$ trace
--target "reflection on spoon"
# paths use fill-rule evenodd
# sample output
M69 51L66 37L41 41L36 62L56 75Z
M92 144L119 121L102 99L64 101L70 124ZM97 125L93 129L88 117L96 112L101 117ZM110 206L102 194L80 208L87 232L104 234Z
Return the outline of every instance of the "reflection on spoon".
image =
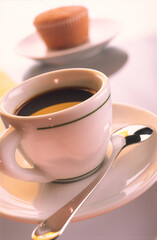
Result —
M70 221L74 215L89 196L95 189L102 180L106 175L110 169L114 162L116 158L123 148L131 144L138 143L142 142L142 141L146 140L152 135L153 131L152 129L146 126L140 125L132 125L123 128L117 131L111 136L111 140L113 148L113 150L110 159L106 162L108 163L103 163L100 172L94 180L82 191L75 197L65 205L46 220L43 222L33 231L32 235L32 239L35 240L50 240L55 239L60 235L61 235Z

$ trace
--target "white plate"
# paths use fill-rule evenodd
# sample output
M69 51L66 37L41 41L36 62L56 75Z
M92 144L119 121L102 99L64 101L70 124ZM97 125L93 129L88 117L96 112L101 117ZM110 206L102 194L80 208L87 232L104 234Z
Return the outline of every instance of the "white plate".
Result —
M16 53L25 57L33 59L38 60L51 64L67 64L74 61L79 61L82 59L88 58L100 52L108 42L112 40L120 30L121 28L120 24L117 22L113 20L107 19L91 19L90 22L89 40L87 43L80 45L76 47L70 48L63 50L48 50L46 46L39 36L36 32L26 37L18 43L15 49Z
M72 221L77 221L86 219L100 215L126 204L140 195L153 185L157 179L157 132L147 142L144 142L137 146L133 145L124 149L112 168L103 181L83 205L74 217ZM25 221L32 223L36 223L48 217L52 213L54 212L68 201L89 183L88 182L98 173L86 179L74 183L64 184L56 184L52 183L44 184L25 182L13 179L1 174L0 177L1 181L0 194L0 212L3 216L14 219L14 220ZM132 124L147 124L152 126L157 131L157 117L151 113L143 109L127 105L113 104L113 130L117 129L125 125Z

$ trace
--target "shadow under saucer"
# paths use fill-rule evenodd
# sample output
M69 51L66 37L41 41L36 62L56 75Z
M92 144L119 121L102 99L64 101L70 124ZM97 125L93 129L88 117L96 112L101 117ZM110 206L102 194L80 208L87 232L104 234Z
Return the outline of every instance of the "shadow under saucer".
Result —
M85 60L78 63L72 62L71 64L65 65L49 65L41 63L35 65L29 69L25 75L23 80L26 80L37 75L39 75L47 72L61 69L66 68L88 68L95 69L104 73L108 76L112 75L114 73L120 69L126 62L128 58L128 57L127 53L122 50L115 47L107 47L109 48L104 48L102 52L98 54L91 58Z

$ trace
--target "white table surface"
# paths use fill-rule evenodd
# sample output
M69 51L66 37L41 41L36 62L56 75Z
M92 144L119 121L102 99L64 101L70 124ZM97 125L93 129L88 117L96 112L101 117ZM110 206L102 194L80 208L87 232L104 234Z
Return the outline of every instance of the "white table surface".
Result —
M157 7L157 0L118 0L107 0L78 0L68 0L64 1L60 0L56 1L50 0L0 0L0 69L10 76L14 81L18 83L30 77L44 72L66 67L88 67L97 69L105 73L109 77L111 86L113 102L117 102L139 106L157 114L157 17L156 13ZM34 31L32 23L34 18L38 13L53 7L65 5L78 4L88 6L90 13L90 17L108 17L121 22L123 29L121 33L115 38L101 54L76 64L74 63L67 66L48 66L32 60L24 58L15 54L14 49L15 45L20 39ZM60 239L65 240L76 240L80 239L85 240L157 240L157 183L139 197L126 205L104 215L91 219L70 224ZM13 221L8 219L0 218L0 240L30 240L32 231L35 225Z

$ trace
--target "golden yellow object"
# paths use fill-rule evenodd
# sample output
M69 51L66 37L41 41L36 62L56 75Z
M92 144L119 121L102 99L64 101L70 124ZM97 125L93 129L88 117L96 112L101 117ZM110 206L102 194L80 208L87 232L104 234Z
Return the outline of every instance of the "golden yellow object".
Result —
M5 72L0 71L0 97L6 92L10 89L14 87L15 85L16 87L16 83L12 81L12 79L4 73Z
M118 133L124 137L127 137L128 135L128 131L125 131Z
M33 232L32 237L32 239L35 240L50 240L54 239L58 237L60 232L56 232L52 233L54 232L50 232L45 234L44 234L40 236L36 236Z

